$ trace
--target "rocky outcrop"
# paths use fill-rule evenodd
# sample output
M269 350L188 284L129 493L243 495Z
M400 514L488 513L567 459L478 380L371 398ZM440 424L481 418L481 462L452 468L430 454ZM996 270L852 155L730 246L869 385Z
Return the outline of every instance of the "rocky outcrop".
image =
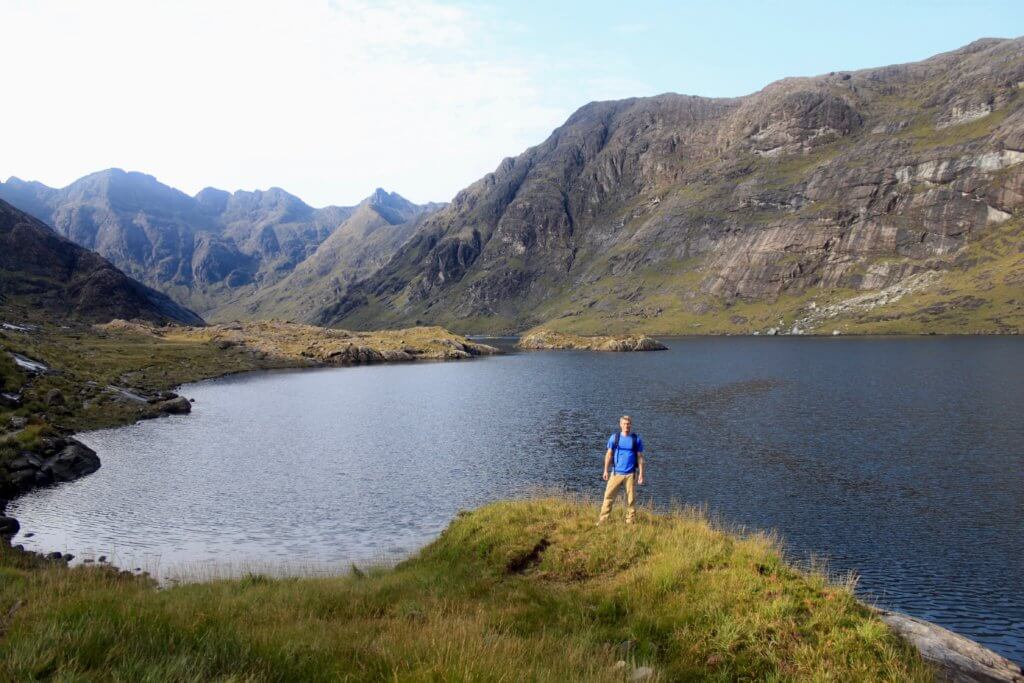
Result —
M496 348L452 333L440 327L425 327L367 332L358 332L277 321L221 324L197 327L160 328L122 321L113 321L102 328L176 339L186 339L211 343L221 349L273 358L285 365L354 365L421 360L455 360L500 353ZM158 403L162 409L183 399Z
M800 298L806 291L873 293L919 274L970 266L955 258L977 240L1024 211L1024 39L981 41L918 63L779 81L752 95L728 100L673 95L586 104L543 141L459 193L449 207L430 217L387 265L323 307L322 324L360 327L426 321L469 331L512 331L566 319L586 322L571 329L655 329L694 333L690 323L729 319L731 306ZM980 281L977 297L992 298Z
M0 466L4 471L0 481L6 481L5 490L0 492L0 498L8 497L50 484L72 481L95 471L100 468L100 461L95 452L74 439L61 437L45 439L36 451L21 450L16 456Z
M930 622L901 613L883 610L876 610L882 620L896 633L918 650L924 660L937 667L940 680L962 683L1024 683L1024 672L1020 666L973 641Z
M519 348L531 350L550 350L567 349L610 352L624 352L665 350L669 347L656 340L646 336L622 336L618 337L602 336L595 336L591 337L567 334L545 330L542 330L524 335L517 344Z

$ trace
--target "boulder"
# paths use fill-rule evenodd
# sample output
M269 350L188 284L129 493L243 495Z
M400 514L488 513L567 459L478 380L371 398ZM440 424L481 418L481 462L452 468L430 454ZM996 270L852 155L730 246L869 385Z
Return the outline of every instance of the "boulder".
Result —
M33 469L23 469L10 472L9 477L11 485L20 491L27 491L36 487L36 478L37 470Z
M345 348L332 351L327 354L326 358L329 362L345 365L368 364L382 362L386 359L381 353L367 346L356 346L351 344Z
M45 395L45 402L48 406L55 407L61 407L66 405L66 399L63 393L59 389L53 388Z
M20 524L16 518L0 515L0 537L4 537L9 538L14 536L20 529Z
M100 461L96 453L79 442L71 441L60 452L46 460L40 469L44 472L50 474L54 481L61 482L71 481L96 471L100 466Z
M158 411L162 413L177 415L187 414L191 412L191 403L186 397L178 396L175 398L159 402L154 406Z
M940 679L954 681L975 681L1024 683L1024 672L1020 666L975 642L930 622L893 611L875 610L882 621L919 651L923 659L940 669Z
M38 455L28 451L22 451L18 456L7 462L7 469L11 471L26 469L37 469L43 464L43 459Z

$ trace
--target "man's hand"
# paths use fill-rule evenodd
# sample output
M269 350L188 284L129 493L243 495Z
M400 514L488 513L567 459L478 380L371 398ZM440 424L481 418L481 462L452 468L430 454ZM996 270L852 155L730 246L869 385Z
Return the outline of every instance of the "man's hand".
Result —
M644 476L642 473L638 475L637 484L640 485L644 485L645 481Z
M607 470L606 469L603 473L602 478L605 482L606 481L609 479L609 474Z

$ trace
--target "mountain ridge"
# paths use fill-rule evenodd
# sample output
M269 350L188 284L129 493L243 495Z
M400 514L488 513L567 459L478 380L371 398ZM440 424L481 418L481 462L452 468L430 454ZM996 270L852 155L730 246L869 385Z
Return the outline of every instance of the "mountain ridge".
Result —
M149 174L113 168L91 173L62 188L52 188L35 181L24 181L14 176L0 186L0 195L83 247L97 251L132 276L215 318L219 307L233 307L287 277L300 264L315 254L325 240L359 210L359 206L314 208L278 186L262 190L229 192L208 186L192 196L164 184ZM373 195L382 211L395 211L395 216L419 213L408 208L415 206L397 194L378 188ZM348 243L347 247L361 256L361 245ZM438 205L427 204L421 210L434 211Z
M513 332L545 322L569 331L752 332L806 318L810 305L833 305L866 292L883 291L924 272L963 272L957 257L1008 220L1014 243L1020 232L1014 217L1022 202L1024 40L985 40L915 63L783 79L747 96L717 99L675 94L584 104L543 142L501 162L496 169L459 193L449 206L430 217L388 263L317 314L319 323L357 327L432 322L469 332ZM1020 329L1022 318L1014 296L986 303L987 319L971 321L991 331ZM822 323L856 331L877 322L846 313ZM929 321L910 312L905 329L956 329L951 321ZM957 295L979 297L991 285L970 275ZM1009 271L998 276L1014 279L1022 264L1001 262Z

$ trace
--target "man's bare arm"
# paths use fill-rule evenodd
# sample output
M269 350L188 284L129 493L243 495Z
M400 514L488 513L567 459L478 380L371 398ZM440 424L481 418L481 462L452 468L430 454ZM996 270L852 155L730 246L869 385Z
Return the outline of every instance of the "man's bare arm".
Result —
M612 458L612 449L609 448L606 452L604 459L603 479L608 481L609 475L609 469L611 464Z
M645 466L644 455L641 451L637 454L638 478L637 483L641 485L644 484L644 472Z

